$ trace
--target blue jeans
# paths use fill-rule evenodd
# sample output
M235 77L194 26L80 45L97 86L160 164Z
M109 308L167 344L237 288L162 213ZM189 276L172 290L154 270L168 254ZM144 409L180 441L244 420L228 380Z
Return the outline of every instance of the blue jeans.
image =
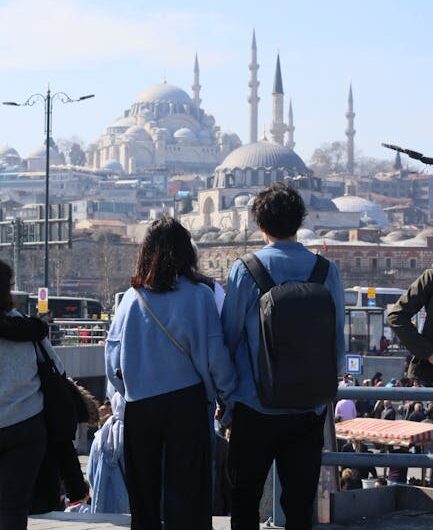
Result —
M26 530L28 514L33 496L33 490L37 475L43 459L46 447L46 429L42 413L17 424L0 429L0 530Z

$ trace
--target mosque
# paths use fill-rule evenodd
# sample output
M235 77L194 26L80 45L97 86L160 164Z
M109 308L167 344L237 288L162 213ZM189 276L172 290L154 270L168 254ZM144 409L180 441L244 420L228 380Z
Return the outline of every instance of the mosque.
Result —
M202 242L222 238L227 242L243 236L248 230L251 234L257 231L251 215L251 207L254 196L260 189L274 182L284 182L298 189L306 204L308 212L304 227L314 229L354 228L360 225L360 212L353 208L340 207L332 199L331 195L322 191L322 182L320 178L315 177L295 151L293 112L291 101L289 107L287 125L284 119L284 95L279 54L277 58L272 95L272 121L269 129L270 141L265 137L258 142L258 107L260 99L258 93L259 82L256 38L253 32L251 52L249 87L250 91L248 99L250 112L249 143L234 150L217 166L212 177L207 179L207 189L199 192L197 202L193 211L181 216L182 223ZM355 134L352 89L350 88L347 114L348 124L346 132L347 138L347 171L353 175L354 163L353 159Z
M171 172L186 173L191 172L207 175L234 149L242 144L237 134L223 132L216 124L214 117L206 112L201 106L200 89L200 73L198 59L196 54L194 68L194 81L192 87L192 98L183 89L165 82L152 86L140 94L130 108L125 111L123 115L115 121L97 141L89 146L87 152L87 166L95 170L109 170L114 173L137 175L148 169L163 168Z

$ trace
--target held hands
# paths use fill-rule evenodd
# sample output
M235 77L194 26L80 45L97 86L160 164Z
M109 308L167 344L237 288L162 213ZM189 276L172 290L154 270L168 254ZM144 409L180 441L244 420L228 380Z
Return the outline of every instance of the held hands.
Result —
M433 353L427 360L432 364L433 364Z

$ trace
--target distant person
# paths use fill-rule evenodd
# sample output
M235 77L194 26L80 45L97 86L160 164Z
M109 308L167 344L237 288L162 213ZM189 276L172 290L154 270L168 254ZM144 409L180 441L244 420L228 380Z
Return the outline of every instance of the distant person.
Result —
M381 419L386 420L395 420L396 418L396 411L391 401L389 400L384 400L383 405L384 407L382 412L381 413Z
M377 386L377 383L382 381L383 374L380 372L376 372L372 378L371 381L371 383L373 387Z
M342 399L337 402L335 409L335 416L338 416L342 418L342 421L350 420L357 417L357 412L355 404L353 400L347 399Z
M374 483L374 487L376 488L378 488L382 487L387 486L388 483L386 479L382 477L379 477L378 479L377 477Z
M354 383L351 375L349 374L345 374L343 377L342 381L340 381L338 387L341 388L351 387L354 386Z
M43 396L41 390L34 342L47 341L47 326L37 319L27 319L13 309L11 290L13 285L13 272L5 262L0 261L0 526L1 530L25 530L35 482L45 454L47 439L45 423L43 416ZM62 363L51 348L50 353L59 370L63 371Z
M89 482L85 481L86 488L84 497L81 500L74 502L68 504L64 511L71 513L91 513L90 498L90 493Z
M410 286L406 294L401 296L397 302L390 310L388 316L388 322L402 344L408 349L412 356L408 370L408 378L418 378L422 386L433 386L433 268L427 268ZM411 319L424 307L426 311L426 318L421 333L414 325Z
M231 398L237 383L236 372L224 343L220 319L211 289L197 281L197 258L192 247L189 232L174 218L165 217L152 223L141 246L135 272L131 281L132 286L125 294L117 310L107 338L106 347L106 367L109 380L126 401L125 416L125 468L132 519L131 530L160 530L162 518L167 529L211 530L212 521L211 468L208 404L218 397L225 403ZM164 483L164 506L162 515L159 507ZM164 477L161 471L164 460Z
M346 468L342 471L340 484L341 486L341 490L345 491L362 488L362 482L358 475L357 471L350 468Z
M229 451L229 471L233 486L231 520L232 530L257 530L259 526L259 504L268 472L275 458L282 487L281 504L286 517L286 529L308 530L312 528L313 503L319 478L327 397L314 406L305 406L314 401L314 395L324 383L332 385L333 393L337 389L336 363L342 372L344 353L344 292L337 267L333 263L318 257L296 240L296 234L306 215L305 204L297 191L278 182L256 194L252 208L253 217L263 235L265 246L255 254L235 262L229 274L222 318L226 342L235 361L239 378L239 385L233 397L235 401ZM272 329L287 343L286 330L290 329L292 340L297 332L293 354L285 359L287 368L274 371L282 381L292 377L291 383L278 385L275 389L282 401L298 399L301 403L298 407L278 407L266 398L259 380L266 378L264 365L259 363L259 357L264 361L263 346L272 356L277 351L268 341L261 341L259 306L272 286L287 287L281 291L290 293L295 284L306 288L304 293L311 292L297 316L303 323L294 331L295 314L280 314L287 327ZM317 355L315 363L305 362L306 355L312 355L313 348ZM315 291L324 297L319 305L311 290L316 282ZM325 329L333 335L332 339L322 339ZM316 323L309 326L308 317L314 313ZM334 360L322 364L332 350ZM291 295L284 299L285 304L293 304Z
M426 416L425 416L422 403L418 402L414 404L414 408L413 412L409 415L408 420L410 421L421 422L425 420Z

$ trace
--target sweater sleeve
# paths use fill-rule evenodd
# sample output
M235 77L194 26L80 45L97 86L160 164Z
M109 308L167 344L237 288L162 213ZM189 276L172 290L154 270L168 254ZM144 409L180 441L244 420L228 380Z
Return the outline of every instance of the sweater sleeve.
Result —
M429 301L433 294L433 269L427 269L409 288L406 294L401 296L388 315L388 323L402 343L414 356L420 359L428 359L433 353L433 344L430 340L419 333L416 327L412 322L412 317L418 313L421 308L428 305Z
M48 334L48 328L47 324L38 318L33 317L25 318L18 316L12 316L0 315L0 337L4 339L16 342L38 342L44 339Z
M208 336L207 340L208 344L208 365L210 374L219 397L226 403L230 400L230 397L236 388L237 380L235 368L229 352L224 342L221 322L218 313L215 303L210 296L207 302L207 322Z
M125 295L121 303L117 309L116 314L112 323L106 339L105 348L105 359L106 373L108 380L119 393L123 396L125 395L125 388L121 375L121 351L123 332L128 311L130 306L129 297Z

